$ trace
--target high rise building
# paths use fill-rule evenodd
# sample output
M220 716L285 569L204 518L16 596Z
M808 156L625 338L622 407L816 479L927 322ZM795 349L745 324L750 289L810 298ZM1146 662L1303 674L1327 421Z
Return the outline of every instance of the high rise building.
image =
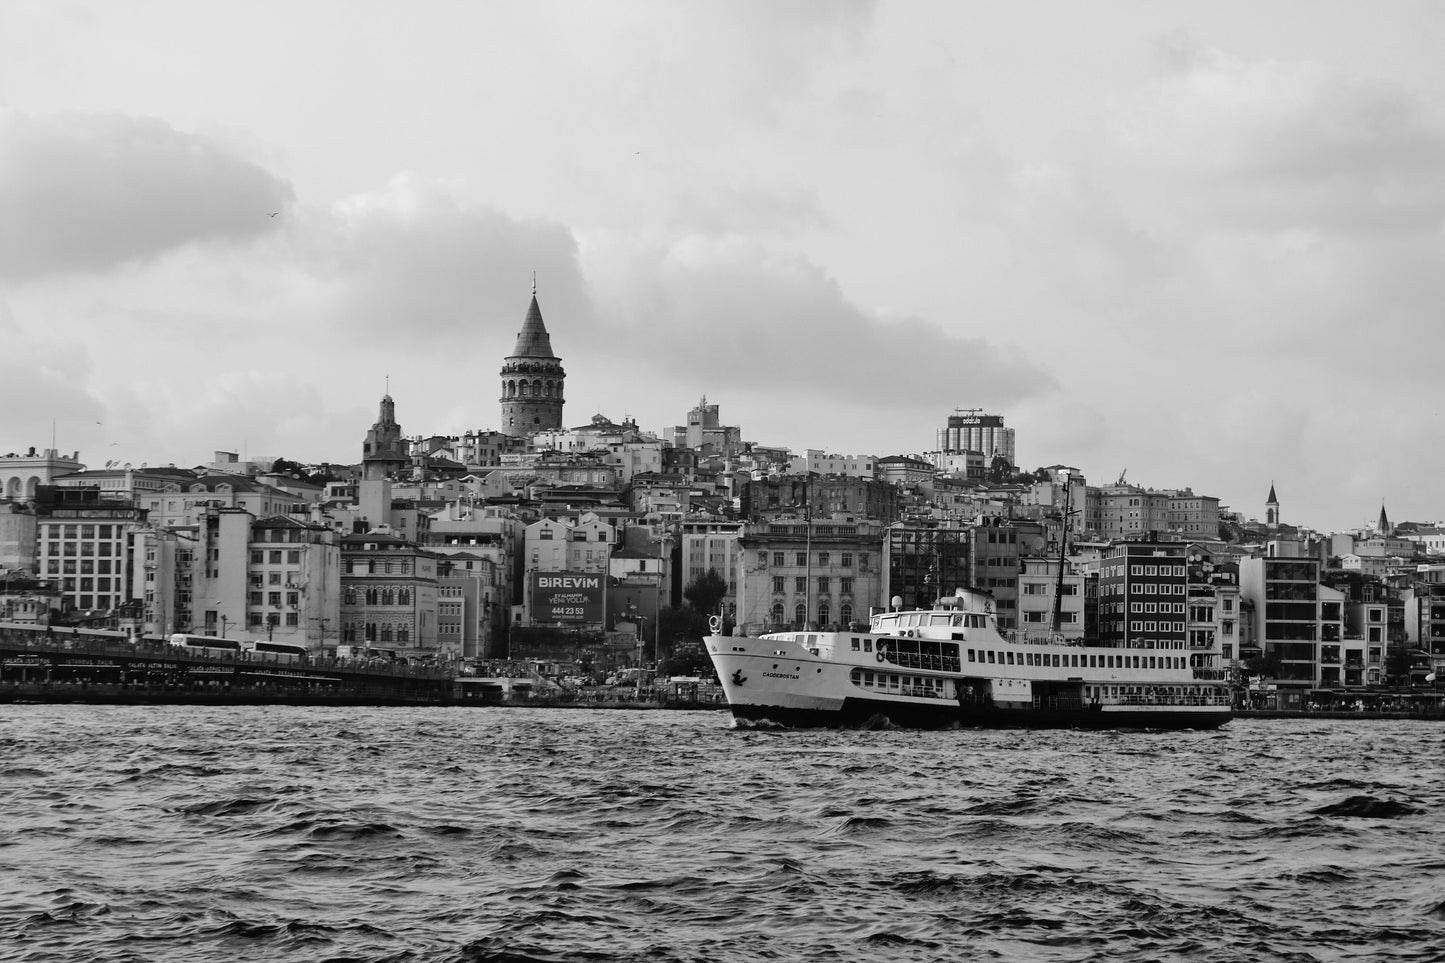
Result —
M982 409L959 409L952 415L948 417L947 427L937 430L935 448L943 454L971 451L983 452L986 463L991 463L995 457L1003 457L1011 465L1016 465L1014 429L1004 427L1003 416L982 413Z
M553 352L534 290L529 308L512 353L505 360L501 372L501 431L515 437L529 437L537 432L562 428L565 372L558 358Z

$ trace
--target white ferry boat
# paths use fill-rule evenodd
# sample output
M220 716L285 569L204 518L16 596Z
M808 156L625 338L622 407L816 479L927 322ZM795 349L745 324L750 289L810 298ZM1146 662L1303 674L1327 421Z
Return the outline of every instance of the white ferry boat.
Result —
M883 718L904 727L994 726L1108 728L1215 728L1232 718L1231 697L1218 669L1191 667L1188 650L1074 644L1060 639L1007 638L999 632L990 595L961 588L954 597L941 599L933 610L875 612L866 631L786 631L755 636L720 634L722 624L714 617L706 645L734 718L796 726L841 726L869 724Z

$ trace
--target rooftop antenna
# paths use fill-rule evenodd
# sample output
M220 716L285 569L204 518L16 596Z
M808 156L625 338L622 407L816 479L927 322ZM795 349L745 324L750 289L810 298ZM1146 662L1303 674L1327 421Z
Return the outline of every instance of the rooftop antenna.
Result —
M533 276L533 288L532 293L534 298L537 292L537 274L534 269Z

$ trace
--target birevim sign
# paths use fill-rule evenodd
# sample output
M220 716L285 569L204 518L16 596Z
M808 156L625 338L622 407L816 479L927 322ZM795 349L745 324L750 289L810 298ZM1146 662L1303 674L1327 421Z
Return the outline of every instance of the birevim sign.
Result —
M604 619L605 591L605 578L602 574L565 572L533 572L531 585L532 617L533 623L601 623Z

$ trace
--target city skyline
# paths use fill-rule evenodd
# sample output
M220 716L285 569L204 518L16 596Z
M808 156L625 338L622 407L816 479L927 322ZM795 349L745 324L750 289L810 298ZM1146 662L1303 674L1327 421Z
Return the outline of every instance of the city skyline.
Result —
M600 413L666 435L704 395L758 444L882 455L923 452L955 407L998 412L1017 433L1020 468L1073 464L1099 485L1119 477L1151 488L1191 487L1253 517L1276 484L1284 522L1337 531L1369 524L1384 504L1393 520L1436 520L1444 459L1431 392L1445 189L1445 70L1436 63L1445 14L1429 5L1280 4L1258 7L1056 3L1017 9L878 4L308 5L158 3L140 7L22 4L0 7L0 325L7 451L54 445L96 468L110 460L195 466L217 449L351 464L386 391L408 435L498 428L498 371L524 319L532 279L567 380L566 426Z

